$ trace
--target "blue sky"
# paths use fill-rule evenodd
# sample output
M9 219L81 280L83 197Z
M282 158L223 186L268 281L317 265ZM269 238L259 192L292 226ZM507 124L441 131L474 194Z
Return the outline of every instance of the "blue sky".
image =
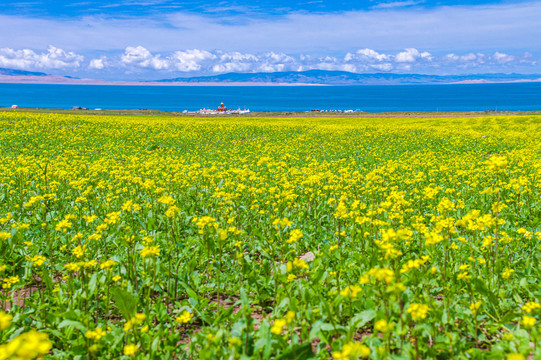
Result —
M541 1L452 1L410 0L387 1L321 0L299 1L254 0L224 1L126 0L94 1L33 0L19 1L3 0L0 4L0 67L13 68L82 77L134 80L217 74L226 72L297 71L312 69L342 70L363 73L383 72L445 74L498 72L541 73Z
M211 15L225 14L232 15L265 16L287 14L292 12L325 13L351 11L362 11L386 8L386 9L412 7L431 8L445 6L495 4L515 4L521 1L495 1L491 0L469 1L395 0L382 1L372 0L337 0L333 1L321 0L290 1L284 0L250 0L230 1L212 0L208 1L190 0L185 1L169 0L127 0L115 1L104 0L100 1L90 0L71 1L59 0L32 0L20 1L4 0L0 6L0 12L4 14L36 16L40 17L45 16L56 18L61 17L73 17L95 15L120 16L146 16L166 13L187 12L205 13Z

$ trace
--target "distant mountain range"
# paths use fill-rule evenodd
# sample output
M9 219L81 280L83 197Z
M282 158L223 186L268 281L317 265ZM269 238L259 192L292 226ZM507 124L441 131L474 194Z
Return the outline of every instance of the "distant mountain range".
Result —
M33 72L21 70L12 69L4 68L0 68L0 75L17 76L47 76L47 74L39 72Z
M172 83L176 82L187 83L263 83L310 84L335 85L387 85L410 84L433 84L499 82L532 81L541 81L541 75L503 74L499 73L493 74L449 75L393 74L395 73L383 73L361 74L342 71L310 70L299 72L247 73L229 73L210 76L188 77L182 77L171 79L166 79L155 81L157 82Z
M183 77L150 81L115 81L96 79L80 79L69 76L51 75L39 72L0 68L0 83L86 84L121 85L218 85L226 86L241 85L383 85L428 84L481 83L532 82L541 82L541 75L506 74L498 73L462 75L432 75L381 73L363 74L340 71L312 70L297 72L249 73L229 73L209 76Z

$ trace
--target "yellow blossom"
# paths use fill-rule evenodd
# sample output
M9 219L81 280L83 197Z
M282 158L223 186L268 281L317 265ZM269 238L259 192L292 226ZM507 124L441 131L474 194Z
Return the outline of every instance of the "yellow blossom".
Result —
M366 358L371 355L371 350L366 345L355 342L351 342L344 345L340 351L333 351L332 354L334 360L356 360L359 356L362 358Z
M286 325L286 320L284 319L276 319L273 324L271 328L271 331L273 334L280 335L283 329Z
M287 241L288 244L292 244L292 243L296 242L303 237L303 233L302 231L298 229L295 229L291 231L289 239Z
M242 345L242 341L237 337L232 337L228 339L229 346L232 347L237 347L241 345Z
M136 344L127 344L129 345L125 345L123 351L124 355L129 356L135 355L135 354L139 348L140 347Z
M33 264L37 266L41 266L46 260L47 259L43 256L37 255L29 259Z
M11 315L0 310L0 331L1 331L7 328L10 324L13 317Z
M481 300L476 302L472 302L469 307L473 314L474 315L476 315L478 311L482 304Z
M506 268L503 273L502 276L503 279L507 279L511 277L511 276L514 272L514 270L512 269Z
M46 334L38 332L34 330L30 330L30 331L17 336L6 344L0 346L0 359L29 360L33 359L41 355L47 354L52 347L52 345Z
M386 333L391 332L394 328L394 326L395 324L384 319L383 319L376 321L376 323L374 325L374 329L382 333Z
M104 336L106 335L106 333L103 329L99 328L94 329L96 330L89 330L85 333L85 337L98 341Z
M536 302L527 302L522 308L524 312L529 313L541 308L541 304Z
M413 320L421 320L426 318L427 314L430 309L429 309L428 305L424 304L410 304L407 311L412 317Z
M511 353L506 356L506 360L526 360L525 356L519 353Z
M81 258L85 253L87 249L86 246L87 245L80 245L72 249L72 254L76 256L77 258Z
M527 329L528 329L532 328L535 324L536 322L536 318L526 315L524 315L521 321L521 324Z
M190 322L193 317L193 316L190 312L185 310L180 315L176 317L176 322L183 324Z
M140 250L140 253L143 258L151 256L159 256L160 254L160 246L158 245L154 246L147 246Z
M340 291L340 295L344 297L356 298L361 289L359 286L355 285L350 285Z

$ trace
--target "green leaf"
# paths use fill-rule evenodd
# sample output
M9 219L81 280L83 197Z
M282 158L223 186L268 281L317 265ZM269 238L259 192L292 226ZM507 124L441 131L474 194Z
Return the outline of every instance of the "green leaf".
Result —
M374 310L369 309L355 315L350 321L350 326L356 328L356 329L362 327L376 317L376 311Z
M51 279L49 275L47 270L40 272L40 274L41 276L46 285L48 290L51 291L53 290L53 284Z
M199 298L196 292L191 288L184 282L179 282L179 283L185 290L189 297L194 299L196 300Z
M94 273L91 278L88 284L88 290L90 295L91 295L95 292L97 283L97 279L98 273Z
M322 320L317 320L313 325L309 334L309 340L312 341L317 338L320 338L323 342L328 343L329 343L327 338L325 334L322 331L321 327L325 324Z
M219 326L222 322L227 320L233 312L235 310L235 306L239 304L239 302L236 302L233 306L229 307L229 308L222 311L220 313L214 320L214 325L218 325Z
M254 345L254 349L259 353L262 349L263 354L262 359L266 359L270 358L272 347L272 341L270 329L270 326L268 322L265 321L261 323L260 329L258 329L256 338L258 339Z
M293 347L275 359L277 360L301 360L314 358L314 356L311 345L310 343L305 343L303 344L296 344L292 346Z
M489 290L484 282L479 279L475 278L471 280L471 281L476 291L483 295L487 297L490 302L491 303L496 306L497 306L499 302L496 296Z
M160 338L158 337L156 337L152 343L151 348L152 352L156 353L155 352L159 350L160 344Z
M112 288L111 291L113 295L115 305L126 320L130 320L133 316L134 317L137 311L138 298L133 295L127 291L121 288Z
M70 327L75 328L83 332L86 332L88 329L85 325L80 322L72 320L63 320L58 326L59 329L66 327Z

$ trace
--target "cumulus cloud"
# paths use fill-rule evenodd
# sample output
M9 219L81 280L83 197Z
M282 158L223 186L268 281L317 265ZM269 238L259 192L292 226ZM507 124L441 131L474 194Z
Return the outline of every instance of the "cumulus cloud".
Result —
M253 70L259 59L255 55L247 53L235 52L231 52L229 53L220 53L218 56L219 60L218 63L212 66L212 71L216 73L235 72L249 72Z
M121 62L126 65L129 65L144 68L148 68L156 70L161 70L168 69L170 65L170 61L161 58L161 55L154 56L150 51L145 48L141 46L135 47L126 47L124 54L121 57Z
M105 68L106 64L105 61L107 60L103 57L102 58L96 59L91 59L91 60L88 67L91 69L100 70Z
M344 61L349 69L355 69L353 70L344 70L347 71L360 72L371 71L391 71L394 67L392 63L394 56L390 54L384 54L368 48L360 49L353 53L349 52L344 56Z
M493 56L492 57L496 62L505 64L513 61L516 59L514 56L506 54L505 53L495 52Z
M23 69L70 69L78 71L102 72L106 68L108 74L143 74L150 77L183 75L184 76L217 74L231 72L265 72L302 71L314 69L363 73L380 72L451 73L455 71L463 72L472 69L479 71L501 71L514 70L516 66L531 67L537 64L535 56L528 52L520 55L497 51L489 55L480 52L454 53L435 55L428 51L415 48L407 48L401 51L385 52L369 48L363 48L348 52L343 56L315 56L311 54L302 54L292 55L281 52L268 51L264 53L197 49L187 49L166 53L152 52L143 46L127 47L121 52L112 53L99 57L89 57L89 62L84 62L83 56L51 46L47 50L40 53L28 49L16 50L8 48L0 49L0 67Z
M370 65L373 69L386 72L393 70L393 65L390 63L384 63L380 64L376 64Z
M212 66L212 71L216 73L237 72L273 72L293 70L298 67L300 60L297 58L287 55L283 53L269 52L257 55L249 53L233 52L217 52L217 63Z
M184 72L197 71L201 69L201 63L216 59L216 55L204 50L192 49L193 50L178 51L174 52L170 59L173 65L176 70Z
M414 48L409 48L404 51L399 53L395 56L395 61L399 63L411 63L415 62L420 59L427 60L429 61L433 59L432 55L428 52L421 52L418 50Z
M460 61L465 62L470 62L475 61L480 63L484 63L485 56L484 54L476 53L478 54L470 53L469 54L463 55L459 57Z
M354 53L347 53L344 59L346 61L383 61L387 60L391 57L385 54L379 53L372 49L365 48L358 50Z
M442 57L441 62L445 64L453 63L461 68L476 67L480 66L484 64L488 61L488 57L485 54L477 52L479 53L468 53L463 55L459 55L452 53L446 55Z
M533 66L537 64L531 53L527 52L522 55L512 55L497 51L493 55L488 55L480 52L474 53L468 53L463 55L459 55L452 53L447 54L441 58L441 62L444 64L452 63L459 67L464 68L472 67L489 66L503 67L512 66L517 64Z
M46 52L37 53L30 49L15 50L10 48L0 48L0 67L31 70L38 69L56 69L79 68L84 60L83 56L70 51L68 52L50 45Z

